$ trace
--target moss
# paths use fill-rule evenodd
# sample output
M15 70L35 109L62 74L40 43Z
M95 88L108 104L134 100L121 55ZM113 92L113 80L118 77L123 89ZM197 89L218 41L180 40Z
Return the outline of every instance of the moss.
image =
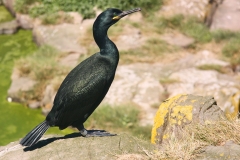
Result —
M0 5L0 23L10 21L14 19L12 16L5 7Z

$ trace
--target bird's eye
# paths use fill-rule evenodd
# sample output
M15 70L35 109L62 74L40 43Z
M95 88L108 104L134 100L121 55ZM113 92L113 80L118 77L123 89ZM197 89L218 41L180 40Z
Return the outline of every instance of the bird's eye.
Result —
M111 19L116 20L120 19L120 18L117 13L114 12L113 14L113 18Z

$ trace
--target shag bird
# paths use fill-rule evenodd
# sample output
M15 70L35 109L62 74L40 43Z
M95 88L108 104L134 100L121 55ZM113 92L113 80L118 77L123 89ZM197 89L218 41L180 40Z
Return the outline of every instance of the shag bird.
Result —
M37 142L48 129L50 127L59 127L60 131L70 126L77 128L80 132L82 136L108 136L113 134L100 130L90 132L85 129L83 124L93 112L101 102L105 96L108 91L111 84L114 78L119 59L119 54L118 50L116 46L108 37L107 32L110 26L111 26L117 22L123 17L127 15L142 10L138 8L127 11L122 11L118 9L110 8L100 14L96 19L93 25L93 33L94 39L100 49L100 52L94 54L77 65L66 77L62 83L55 97L52 109L49 113L44 121L37 126L24 137L20 142L21 145L26 146L31 146Z

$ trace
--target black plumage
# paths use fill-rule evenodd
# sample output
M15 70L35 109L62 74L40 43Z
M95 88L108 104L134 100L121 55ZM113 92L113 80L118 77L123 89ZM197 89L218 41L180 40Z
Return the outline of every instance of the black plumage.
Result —
M119 59L119 53L117 48L115 44L108 38L107 33L110 26L114 24L120 19L126 15L140 10L140 8L135 9L127 11L122 11L118 9L110 8L100 14L95 21L93 25L93 35L96 42L100 49L100 52L94 54L82 62L73 69L66 77L62 83L56 95L52 109L47 116L45 121L44 121L37 126L23 138L20 142L23 146L30 146L36 143L42 136L46 132L49 127L57 126L60 130L64 129L69 126L72 126L77 128L83 136L102 136L111 135L110 133L104 132L89 132L84 128L83 124L87 119L93 112L101 102L105 96L108 91L111 84L114 78Z

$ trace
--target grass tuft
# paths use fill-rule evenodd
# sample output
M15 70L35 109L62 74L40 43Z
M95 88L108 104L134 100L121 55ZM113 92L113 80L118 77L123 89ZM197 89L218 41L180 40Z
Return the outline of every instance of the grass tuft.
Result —
M183 159L185 160L196 159L199 153L200 153L204 150L202 150L205 146L214 145L221 145L227 141L227 140L231 140L238 144L240 144L240 134L239 136L240 128L240 124L239 120L233 121L221 120L223 121L218 121L209 123L204 125L198 124L192 124L188 125L185 129L183 129L181 133L183 138L176 138L173 134L171 137L168 141L166 141L162 144L161 145L159 150L154 154L153 155L154 159L170 159L174 160Z
M140 126L139 123L140 111L134 107L130 106L116 106L112 107L108 105L105 105L98 107L85 123L88 128L91 129L102 129L106 130L110 132L114 132L118 133L121 132L125 132L133 134L135 136L142 137L140 138L150 140L151 132L151 126Z

